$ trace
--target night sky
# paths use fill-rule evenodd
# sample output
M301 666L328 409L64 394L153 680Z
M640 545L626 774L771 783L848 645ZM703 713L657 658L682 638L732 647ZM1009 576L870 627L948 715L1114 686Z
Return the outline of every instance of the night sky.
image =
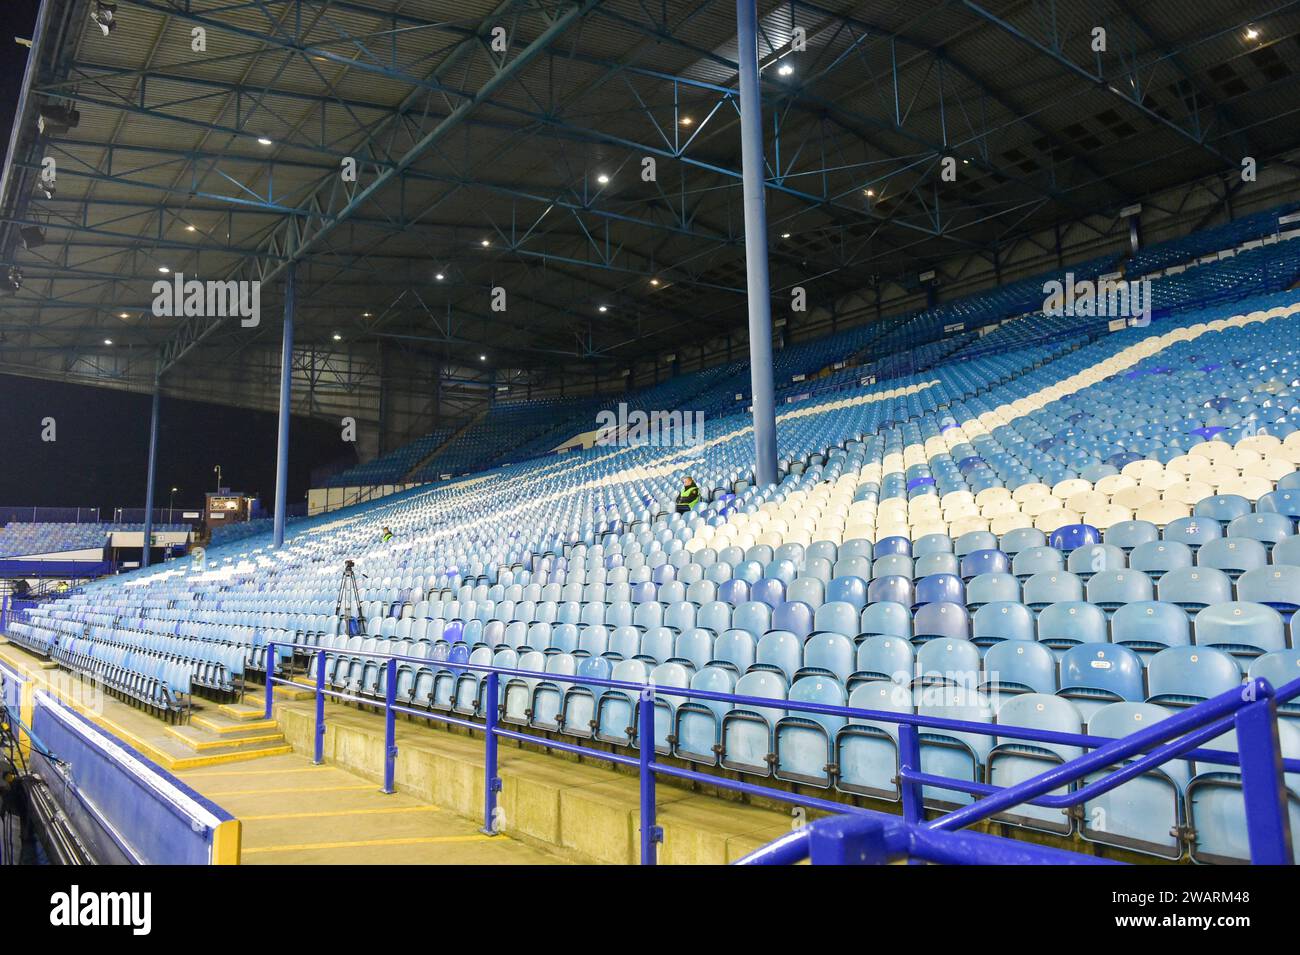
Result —
M0 374L0 506L98 506L106 519L115 507L142 507L145 499L150 401L149 396ZM170 487L180 487L175 506L198 507L204 491L215 489L214 465L221 465L224 484L244 493L259 494L269 510L275 484L276 416L163 397L155 506L167 507ZM28 51L13 43L13 36L30 37L39 0L0 0L0 156L6 150ZM311 470L355 456L341 440L337 424L294 419L291 429L289 504L301 502L311 484ZM41 420L55 418L57 441L41 441Z

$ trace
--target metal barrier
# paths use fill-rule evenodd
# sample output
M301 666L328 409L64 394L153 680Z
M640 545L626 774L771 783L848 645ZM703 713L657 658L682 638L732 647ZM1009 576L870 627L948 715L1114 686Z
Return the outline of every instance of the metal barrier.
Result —
M485 778L484 833L495 834L496 800L501 788L496 743L505 738L638 769L640 793L640 863L654 865L663 833L656 823L656 777L664 775L831 813L898 821L900 817L835 801L772 788L662 763L656 758L654 698L659 695L898 724L899 782L906 839L889 826L876 830L873 852L906 844L922 858L933 854L936 861L977 861L970 854L986 844L969 832L945 849L946 836L1020 803L1065 809L1102 794L1174 758L1240 768L1252 863L1291 864L1291 839L1283 773L1300 771L1300 759L1282 759L1276 725L1276 703L1300 696L1300 679L1276 690L1261 678L1188 708L1130 736L1114 739L918 715L594 678L347 649L337 655L384 660L384 793L392 793L396 759L395 716L400 713L485 733ZM501 677L628 691L637 701L637 756L593 748L503 727L499 720ZM924 728L1078 747L1092 751L1007 788L925 773L921 768L919 730ZM483 721L397 703L398 663L485 674ZM312 651L315 666L314 764L323 763L326 697L373 706L381 700L326 687L326 649ZM926 785L984 798L927 821L921 792ZM1102 860L1020 843L1014 852L1021 861L1059 862L1062 854L1081 864ZM274 685L303 685L275 674L276 644L268 644L265 719L273 718ZM1045 794L1128 759L1133 760L1106 776L1059 797ZM784 861L806 837L790 837L771 855L753 854L746 863ZM1198 747L1236 728L1239 753Z

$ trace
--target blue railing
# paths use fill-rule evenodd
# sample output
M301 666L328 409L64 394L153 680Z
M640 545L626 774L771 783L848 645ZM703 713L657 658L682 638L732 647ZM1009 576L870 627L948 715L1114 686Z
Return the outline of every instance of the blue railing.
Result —
M1300 679L1277 689L1259 678L1184 710L1134 734L1115 739L921 715L646 684L460 662L439 667L458 676L467 671L485 674L482 700L489 701L482 721L397 703L398 664L431 665L428 658L349 650L337 655L383 660L385 733L383 793L393 793L396 761L395 718L399 713L483 732L485 741L484 833L496 834L496 800L501 788L497 755L498 739L505 738L638 769L640 794L640 856L642 864L655 865L663 831L656 824L656 777L667 776L832 813L891 821L873 832L876 849L907 847L920 859L996 862L999 858L1042 863L1097 863L1105 860L993 837L957 831L1019 804L1068 808L1103 794L1173 758L1240 768L1252 863L1292 864L1292 851L1284 773L1300 771L1300 759L1282 759L1276 725L1276 704L1300 697ZM900 817L832 800L786 791L663 763L655 757L655 695L720 702L761 710L774 709L898 724L899 783L903 812ZM627 691L637 701L637 755L607 751L508 728L499 721L500 677ZM1031 779L1006 788L926 773L921 770L920 733L921 728L1092 749ZM326 686L326 649L314 650L315 688L314 763L323 764L326 698L374 706L379 700ZM926 822L922 793L924 785L971 794L983 798ZM810 852L810 834L791 833L770 856L761 850L741 862L787 862L789 853ZM272 719L275 685L303 686L275 674L276 644L268 644L265 718ZM1057 797L1046 794L1125 760L1132 760L1099 779ZM1235 728L1239 752L1198 748ZM1015 844L977 860L976 853L992 845L983 840Z

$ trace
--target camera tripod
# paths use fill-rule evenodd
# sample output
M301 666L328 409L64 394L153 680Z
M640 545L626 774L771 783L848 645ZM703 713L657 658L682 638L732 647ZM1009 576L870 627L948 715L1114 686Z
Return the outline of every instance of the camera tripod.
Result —
M347 632L349 636L367 636L367 624L361 602L353 561L347 559L340 582L335 613L336 617L347 616Z

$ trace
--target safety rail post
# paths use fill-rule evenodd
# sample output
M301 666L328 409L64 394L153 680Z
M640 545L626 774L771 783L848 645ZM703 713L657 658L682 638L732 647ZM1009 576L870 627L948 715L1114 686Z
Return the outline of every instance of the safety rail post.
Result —
M498 775L498 743L497 732L499 674L493 669L487 675L484 694L485 708L485 768L484 791L484 824L481 831L489 835L497 835L497 828L496 809L497 794L501 789L501 780Z
M7 631L10 595L6 592L0 599L0 633Z
M642 865L657 865L657 845L662 839L662 829L656 825L656 786L655 773L652 765L655 753L654 704L652 691L648 687L641 692L638 707L637 729L639 757L640 813L640 855Z
M271 720L273 713L274 679L275 668L275 652L276 646L274 642L269 642L266 651L265 696L264 719Z
M902 799L904 819L911 824L923 821L924 815L921 784L907 778L910 773L920 771L921 766L918 728L913 724L899 724L898 751L898 759L899 771L898 782Z
M1292 838L1288 814L1288 798L1282 763L1274 697L1271 692L1266 692L1238 711L1234 719L1239 754L1248 841L1252 865L1293 865ZM1254 679L1242 691L1258 692L1263 681Z
M396 671L396 658L390 658L386 663L385 716L384 786L382 792L387 795L395 792L394 786L395 766L397 751L395 740Z
M316 691L315 708L314 748L313 765L321 765L323 761L323 748L325 732L325 672L326 654L324 650L318 650L316 656L316 674L315 687Z

